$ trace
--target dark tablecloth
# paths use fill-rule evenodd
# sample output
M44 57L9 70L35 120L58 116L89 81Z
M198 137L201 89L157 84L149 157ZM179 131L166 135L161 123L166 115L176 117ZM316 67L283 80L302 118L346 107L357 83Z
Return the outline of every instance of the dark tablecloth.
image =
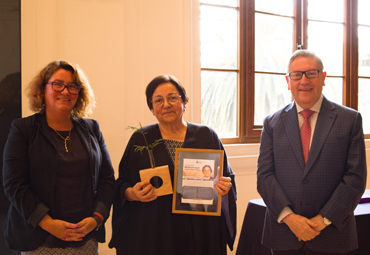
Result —
M265 214L266 210L266 206L262 199L254 199L249 202L245 215L237 249L236 255L271 255L271 250L261 244L262 233L263 229ZM362 203L357 206L354 212L357 226L359 248L356 250L349 253L349 255L370 255L370 203ZM370 195L370 190L365 190L365 195Z

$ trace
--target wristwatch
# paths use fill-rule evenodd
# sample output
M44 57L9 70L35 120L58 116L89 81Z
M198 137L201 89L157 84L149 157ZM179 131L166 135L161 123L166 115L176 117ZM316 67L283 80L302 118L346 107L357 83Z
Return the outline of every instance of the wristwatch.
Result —
M325 225L328 226L332 223L332 222L325 217L322 218Z

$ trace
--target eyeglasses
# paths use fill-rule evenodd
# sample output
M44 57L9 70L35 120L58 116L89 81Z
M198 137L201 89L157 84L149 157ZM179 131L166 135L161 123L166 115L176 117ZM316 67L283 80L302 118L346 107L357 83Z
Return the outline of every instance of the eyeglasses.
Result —
M315 69L311 69L313 70L301 71L297 71L288 73L289 78L292 80L300 80L302 78L303 74L309 79L317 78L320 75L318 74L322 71Z
M171 94L166 97L168 103L173 104L177 103L181 97L181 95L173 94ZM164 98L160 96L157 97L156 97L152 100L152 104L157 107L159 107L163 105L164 103Z
M74 95L78 95L81 88L78 85L74 84L66 85L63 83L58 81L55 81L51 82L47 82L47 84L51 84L54 91L61 92L62 92L66 87L69 93Z

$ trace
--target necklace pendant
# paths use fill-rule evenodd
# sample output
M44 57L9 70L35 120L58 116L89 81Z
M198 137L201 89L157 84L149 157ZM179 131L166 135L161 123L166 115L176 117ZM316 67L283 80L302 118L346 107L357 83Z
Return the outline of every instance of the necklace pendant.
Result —
M71 140L70 139L71 130L69 130L69 133L67 137L65 139L62 135L58 134L60 133L58 132L54 129L53 129L64 141L65 148L66 152L69 152L67 146L67 140Z
M67 146L66 141L68 140L65 140L65 148L66 152L69 152Z
M67 140L70 140L70 134L64 139L66 152L69 152L67 146Z

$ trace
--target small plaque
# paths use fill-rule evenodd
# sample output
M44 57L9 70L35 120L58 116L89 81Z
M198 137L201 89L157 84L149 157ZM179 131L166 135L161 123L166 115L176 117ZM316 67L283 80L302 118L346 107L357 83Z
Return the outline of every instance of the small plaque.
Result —
M172 183L168 167L167 165L165 166L161 166L159 167L140 170L139 172L141 179L141 181L149 180L152 185L154 188L154 195L159 196L173 194Z

